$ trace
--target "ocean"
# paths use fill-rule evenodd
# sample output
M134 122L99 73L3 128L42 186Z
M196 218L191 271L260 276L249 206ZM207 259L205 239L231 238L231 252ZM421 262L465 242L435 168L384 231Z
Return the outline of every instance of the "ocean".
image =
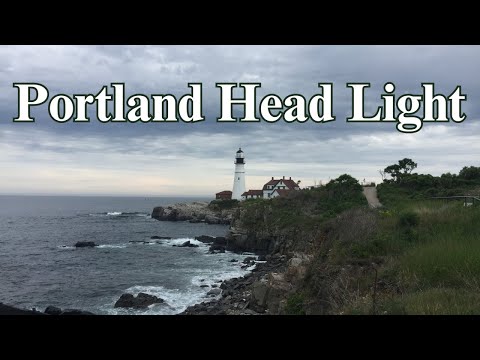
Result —
M251 269L241 269L241 261L247 256L227 252L223 254L208 254L208 246L193 239L200 235L224 236L229 228L224 225L193 224L186 222L163 222L150 218L153 207L182 202L209 200L198 198L166 198L38 196L0 196L0 302L19 307L44 311L47 306L78 309L100 314L130 314L134 315L151 314L175 314L181 312L191 305L204 301L211 285L227 279L244 275ZM141 310L114 308L114 304L123 293L137 294L143 292L163 298L166 302ZM78 241L93 241L100 246L94 248L76 248L72 246ZM188 240L200 246L197 248L184 248L171 246ZM172 237L171 240L149 240L154 235ZM137 243L133 241L147 241L148 243ZM233 258L239 262L229 262Z

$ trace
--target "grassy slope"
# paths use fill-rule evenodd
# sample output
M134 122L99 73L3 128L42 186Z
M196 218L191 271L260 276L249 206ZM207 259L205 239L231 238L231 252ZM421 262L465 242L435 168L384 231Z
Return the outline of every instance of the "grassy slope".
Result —
M299 244L307 235L312 235L314 259L307 269L307 276L296 292L287 299L287 314L372 314L480 314L480 206L465 208L461 202L446 202L435 200L427 200L430 195L421 189L413 191L393 184L380 185L378 189L380 200L386 207L378 210L369 209L359 187L353 184L333 184L328 187L292 193L290 197L267 200L253 200L242 203L241 207L245 209L241 219L244 225L254 231L271 233L301 229L302 232L292 231L293 241ZM463 188L450 190L465 193ZM376 291L374 304L374 286Z
M349 255L362 254L364 258L379 256L383 259L382 264L378 266L377 300L376 313L397 314L480 314L480 206L472 207L464 207L462 202L452 202L417 200L410 194L394 185L389 185L379 189L380 200L387 206L388 210L380 211L376 234L367 241L357 245L355 252L350 251ZM374 270L364 278L366 283L361 296L350 302L346 301L340 312L351 313L371 313L373 309L373 292L371 288L374 282Z

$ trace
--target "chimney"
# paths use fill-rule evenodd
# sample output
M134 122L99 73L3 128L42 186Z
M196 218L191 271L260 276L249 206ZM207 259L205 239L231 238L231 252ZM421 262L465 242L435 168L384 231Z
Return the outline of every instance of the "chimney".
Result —
M289 180L292 180L291 176L290 178L289 176Z
M271 180L274 180L274 177L272 176Z
M283 176L283 180L285 180L285 176Z

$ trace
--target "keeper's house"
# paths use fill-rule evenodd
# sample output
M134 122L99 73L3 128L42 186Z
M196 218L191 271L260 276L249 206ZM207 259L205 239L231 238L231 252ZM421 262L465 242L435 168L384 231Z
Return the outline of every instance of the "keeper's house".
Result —
M244 192L242 195L242 200L252 199L261 198L263 197L263 191L261 190L251 190Z
M282 179L275 179L273 176L272 179L264 185L262 190L251 190L247 191L242 194L242 200L262 198L266 199L278 197L283 197L288 195L291 191L300 190L300 181L296 182L290 178L286 180L284 176Z
M272 176L272 179L264 185L263 190L263 198L267 199L276 197L281 196L285 196L291 191L300 190L300 181L296 182L290 177L289 179L285 179L285 175L282 179L274 179Z
M232 198L232 191L222 191L218 193L216 193L216 199L219 200L231 200Z

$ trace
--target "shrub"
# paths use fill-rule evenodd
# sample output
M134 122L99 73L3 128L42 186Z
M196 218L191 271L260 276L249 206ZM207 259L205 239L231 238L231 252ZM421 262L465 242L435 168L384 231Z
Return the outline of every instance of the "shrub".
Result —
M235 199L231 199L229 200L213 200L209 203L209 207L210 209L219 211L220 210L231 209L239 205L239 201Z
M285 313L288 315L305 315L304 303L305 301L303 294L299 293L295 293L288 297L287 302L285 308Z
M415 227L419 222L419 218L418 214L412 211L406 211L408 212L401 213L399 217L399 225L406 228Z

